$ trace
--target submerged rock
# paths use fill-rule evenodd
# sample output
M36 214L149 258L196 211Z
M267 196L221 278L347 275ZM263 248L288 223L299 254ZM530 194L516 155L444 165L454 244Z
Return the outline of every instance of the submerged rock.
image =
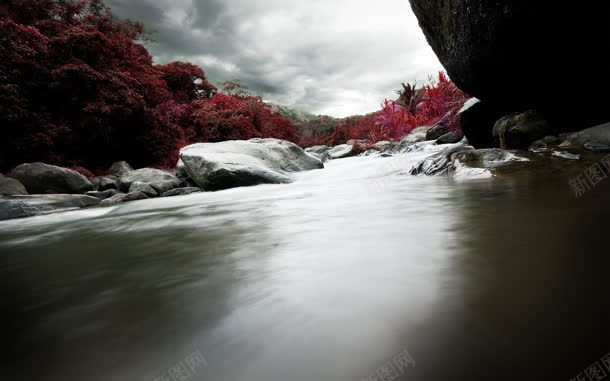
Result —
M0 174L0 195L27 195L28 193L26 189L22 183L18 180L13 178L4 176L5 175Z
M529 110L522 113L517 113L500 118L495 124L493 130L495 145L505 149L527 149L534 142L550 134L552 130L545 116L534 110Z
M200 188L196 187L185 187L183 188L178 188L164 193L159 197L170 197L186 195L196 193L204 192L204 190Z
M121 192L115 189L107 189L109 190L101 191L91 191L86 193L87 196L90 196L95 197L101 200L103 200L111 197L121 193Z
M125 202L141 200L148 199L147 195L141 192L131 192L129 193L120 193L113 196L105 199L100 202L100 205L105 206L117 204Z
M146 184L153 188L158 194L160 194L179 187L181 182L176 176L168 172L152 168L144 168L129 172L120 177L118 182L120 190L127 192L133 183L138 182Z
M296 145L290 142L276 139L254 139L246 141L228 141L217 143L201 143L185 147L179 153L189 175L201 188L212 191L244 186L249 186L268 183L290 183L289 173L324 168L323 162L312 156Z
M41 163L27 163L16 167L11 173L11 177L14 177L22 183L30 194L81 194L93 190L93 186L89 180L84 176L77 172L69 169Z
M68 194L40 194L36 195L13 196L9 198L12 200L19 201L26 203L41 212L50 212L59 210L80 208L94 206L101 202L98 198L86 195Z
M127 162L123 161L119 161L112 164L108 171L109 175L117 177L117 178L122 176L134 170Z
M33 206L23 201L11 199L0 198L0 221L20 218L31 217L40 214L39 210Z

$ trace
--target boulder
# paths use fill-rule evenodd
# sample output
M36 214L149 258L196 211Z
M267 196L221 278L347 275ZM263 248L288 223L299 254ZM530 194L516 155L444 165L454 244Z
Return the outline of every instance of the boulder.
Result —
M328 152L329 150L330 152L331 147L324 145L318 145L320 146L315 146L305 149L305 152L311 155L324 162L330 160L331 158Z
M181 182L177 177L168 172L152 168L144 168L129 172L121 176L118 181L119 189L120 191L128 192L133 183L138 182L147 184L155 190L159 194L179 187Z
M129 193L140 192L144 193L145 194L149 197L155 197L159 195L159 194L153 187L146 183L145 183L137 181L131 184L129 188Z
M470 98L465 104L458 114L461 129L468 141L470 145L476 148L487 148L496 146L493 137L493 128L498 119L506 114L496 110L485 103L475 98Z
M457 133L452 131L453 132L447 132L449 133L443 135L436 140L436 144L442 145L447 144L452 144L459 143L462 139L464 137Z
M27 195L28 193L26 189L21 182L16 179L9 177L3 176L5 175L0 174L0 195Z
M141 192L132 192L130 193L120 193L113 196L105 199L100 202L100 205L104 206L113 205L125 202L147 199L148 197L147 195Z
M119 161L111 165L111 166L108 171L109 175L117 177L117 178L122 176L129 172L133 171L133 169L127 162L123 161Z
M8 199L0 198L0 221L4 220L15 219L19 218L30 217L40 214L39 210L33 206L23 201Z
M593 143L599 145L610 145L610 123L606 123L601 125L595 126L567 136L564 141L559 145L562 147L576 147L581 148L588 143Z
M490 1L484 0L443 0L411 0L410 4L428 41L453 81L465 92L491 105L513 111L523 110L532 108L547 112L559 122L576 123L591 125L610 121L610 109L607 96L585 96L610 87L610 68L607 55L610 44L610 2L592 1L574 3L550 1L526 2L507 0ZM595 73L596 80L580 81L575 85L566 84L567 73ZM575 20L585 20L587 22L575 24Z
M203 189L214 191L242 186L249 186L267 183L290 183L289 173L324 168L323 163L318 159L308 154L302 149L291 142L275 139L253 139L246 141L228 141L216 143L203 143L191 145L183 148L180 152L180 156L190 177Z
M517 113L500 118L495 124L492 132L494 139L495 145L505 149L527 149L534 142L549 135L552 131L550 126L545 116L534 110L529 110L522 113Z
M30 194L81 194L93 190L93 186L87 178L76 171L60 167L39 163L23 164L15 168L11 173L11 177L14 177L22 183Z
M442 125L435 125L427 131L426 136L426 140L436 140L449 132L448 128Z
M334 147L327 152L330 158L330 159L334 160L339 159L350 157L355 155L354 148L354 146L350 144L342 144L344 145L339 145Z
M117 181L119 179L115 176L109 175L111 176L101 176L93 178L91 181L95 189L99 191L104 191L110 189L117 189Z
M101 191L91 191L86 193L87 196L90 196L95 197L101 200L103 200L111 197L121 193L121 192L115 189L107 189L109 190Z
M159 197L170 197L186 195L190 194L195 193L203 192L204 190L200 188L196 187L186 187L182 188L178 188L164 193Z

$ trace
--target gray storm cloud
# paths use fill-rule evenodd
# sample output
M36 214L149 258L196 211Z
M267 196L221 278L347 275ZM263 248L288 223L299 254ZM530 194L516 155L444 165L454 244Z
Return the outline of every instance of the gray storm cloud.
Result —
M211 81L218 82L229 79L239 79L255 93L272 102L296 107L309 112L339 116L368 113L377 110L384 98L393 98L401 82L423 82L442 68L426 41L406 0L380 0L375 2L360 0L310 0L306 2L297 0L105 0L117 15L143 22L151 33L153 41L145 43L158 64L177 60L190 61L203 67Z

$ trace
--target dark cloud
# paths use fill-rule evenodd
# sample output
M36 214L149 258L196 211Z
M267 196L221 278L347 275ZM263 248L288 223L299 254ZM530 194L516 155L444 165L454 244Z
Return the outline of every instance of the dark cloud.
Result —
M217 82L229 79L239 79L255 93L270 101L293 106L312 112L339 116L375 111L385 97L394 97L394 91L404 81L422 81L441 68L424 38L406 0L382 0L372 3L368 0L291 0L107 0L108 5L119 15L143 22L153 33L153 42L145 43L158 64L178 60L190 61L202 66L212 81Z

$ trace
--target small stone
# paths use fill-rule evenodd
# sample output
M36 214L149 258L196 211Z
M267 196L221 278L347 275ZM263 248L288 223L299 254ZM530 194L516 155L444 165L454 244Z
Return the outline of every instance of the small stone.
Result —
M170 197L186 195L196 193L203 192L204 190L200 188L196 187L185 187L183 188L178 188L164 193L159 197Z

